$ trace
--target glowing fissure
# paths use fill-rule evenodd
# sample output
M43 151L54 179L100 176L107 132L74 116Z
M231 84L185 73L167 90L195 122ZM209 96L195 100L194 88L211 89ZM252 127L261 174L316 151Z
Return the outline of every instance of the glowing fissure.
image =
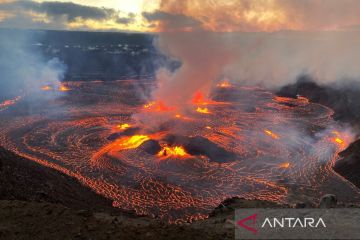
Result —
M166 146L162 148L162 149L158 154L159 157L184 157L189 156L186 152L184 148L181 146L176 146L172 147Z

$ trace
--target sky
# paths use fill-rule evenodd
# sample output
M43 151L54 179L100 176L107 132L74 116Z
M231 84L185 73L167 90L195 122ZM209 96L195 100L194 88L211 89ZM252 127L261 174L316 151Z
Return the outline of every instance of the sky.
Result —
M360 1L356 0L180 0L75 0L71 1L63 0L0 0L0 27L13 28L66 30L158 32L199 31L230 32L255 32L262 31L269 32L285 30L318 31L341 30L360 30Z

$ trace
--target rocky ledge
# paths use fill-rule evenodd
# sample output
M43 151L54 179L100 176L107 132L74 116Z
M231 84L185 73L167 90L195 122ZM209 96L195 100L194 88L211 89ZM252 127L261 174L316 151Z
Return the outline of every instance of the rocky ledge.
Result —
M360 140L358 140L353 143L345 150L339 154L340 159L336 162L333 168L337 173L341 175L349 181L351 182L359 188L360 188Z

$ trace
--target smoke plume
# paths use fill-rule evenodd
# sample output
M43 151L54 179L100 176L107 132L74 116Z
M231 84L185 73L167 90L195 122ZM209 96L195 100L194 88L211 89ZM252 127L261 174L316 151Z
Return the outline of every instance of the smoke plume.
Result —
M194 32L192 33L165 33L161 35L158 41L158 47L171 57L181 61L182 65L178 70L173 73L168 72L167 70L161 69L158 74L159 88L155 93L156 98L166 100L166 102L172 105L179 103L184 103L190 100L196 91L209 92L212 80L216 79L223 69L222 68L231 62L231 54L229 53L222 37L212 33Z

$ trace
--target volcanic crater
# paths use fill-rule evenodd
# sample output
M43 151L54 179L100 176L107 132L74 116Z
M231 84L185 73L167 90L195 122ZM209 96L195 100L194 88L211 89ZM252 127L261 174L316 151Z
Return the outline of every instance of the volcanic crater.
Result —
M167 106L165 101L144 100L144 89L154 89L153 82L128 80L109 83L95 82L66 82L67 91L59 98L41 101L25 95L1 113L0 144L19 155L55 169L75 178L98 193L113 201L113 206L158 218L174 223L206 218L213 208L227 198L236 196L251 199L258 199L290 203L318 199L325 193L337 193L341 202L360 202L359 190L331 169L339 154L352 140L352 136L333 120L333 111L329 108L300 96L294 98L280 97L269 91L256 87L246 87L228 84L215 86L208 100L200 93L196 93L192 102L185 103L180 106ZM141 88L135 87L141 83Z

